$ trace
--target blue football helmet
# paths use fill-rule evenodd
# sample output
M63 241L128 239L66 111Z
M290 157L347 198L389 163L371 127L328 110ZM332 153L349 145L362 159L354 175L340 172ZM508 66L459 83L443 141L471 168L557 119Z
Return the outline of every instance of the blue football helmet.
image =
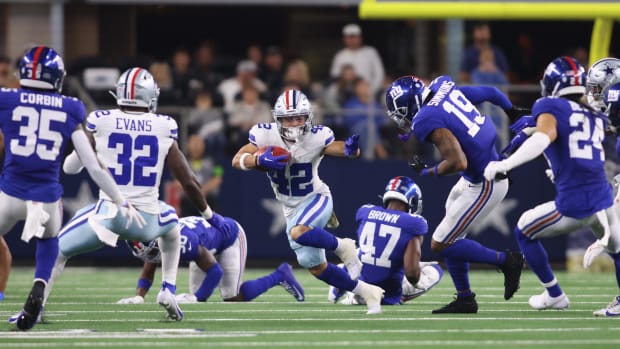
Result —
M609 119L610 124L617 130L620 126L620 81L610 86L604 91L603 95L606 112Z
M23 56L19 62L19 69L20 85L26 87L49 90L53 90L60 93L66 72L63 60L61 56L56 51L51 48L43 46L36 46L31 49Z
M384 207L387 206L388 200L397 200L402 202L408 206L409 213L414 214L421 214L422 210L422 194L419 187L411 178L403 176L398 176L389 180L388 184L386 186L385 191L382 197Z
M421 107L423 102L430 92L422 80L414 76L405 76L397 79L391 84L386 93L386 104L388 111L387 115L394 121L403 132L407 133L411 132L411 127L413 119Z
M543 77L540 83L542 91L541 92L542 96L561 96L571 94L585 94L586 90L586 83L587 79L585 69L575 58L567 56L563 56L555 59L546 67Z
M126 240L126 244L134 256L146 262L157 264L161 263L161 253L158 244L157 240L153 240L145 242L133 241Z

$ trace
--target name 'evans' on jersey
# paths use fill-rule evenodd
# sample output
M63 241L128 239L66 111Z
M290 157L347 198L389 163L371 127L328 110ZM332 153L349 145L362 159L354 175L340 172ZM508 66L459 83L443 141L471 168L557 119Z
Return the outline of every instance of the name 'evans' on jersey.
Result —
M124 118L116 118L116 130L142 131L149 132L152 130L151 120L139 120Z

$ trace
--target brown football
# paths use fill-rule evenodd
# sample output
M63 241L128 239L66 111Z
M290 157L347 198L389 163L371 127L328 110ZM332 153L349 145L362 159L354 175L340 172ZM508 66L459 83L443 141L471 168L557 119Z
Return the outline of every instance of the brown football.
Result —
M280 161L286 163L290 160L291 156L290 152L287 149L277 146L265 146L260 148L253 154L257 157L265 153L269 147L271 147L271 153L273 156L277 156L286 155L287 157ZM267 170L261 166L258 166L257 169L259 169L263 171Z

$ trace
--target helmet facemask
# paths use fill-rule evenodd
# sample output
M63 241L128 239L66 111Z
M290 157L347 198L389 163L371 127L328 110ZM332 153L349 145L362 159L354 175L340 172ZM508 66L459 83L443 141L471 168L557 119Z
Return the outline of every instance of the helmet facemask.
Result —
M292 142L297 142L302 135L312 126L311 121L311 117L307 115L291 115L283 117L275 117L278 129L282 138L287 141ZM283 119L287 119L301 116L305 116L305 122L301 125L284 127L283 123Z

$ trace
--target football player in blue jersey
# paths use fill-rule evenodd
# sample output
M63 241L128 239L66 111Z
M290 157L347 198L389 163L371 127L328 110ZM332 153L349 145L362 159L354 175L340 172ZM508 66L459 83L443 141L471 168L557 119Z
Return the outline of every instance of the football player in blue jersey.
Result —
M254 299L276 285L280 285L298 301L304 301L304 289L294 276L291 266L287 263L282 263L273 273L254 280L242 281L247 255L247 245L245 232L239 223L230 218L214 213L213 226L202 217L184 217L179 220L181 236L181 260L189 263L189 293L177 294L177 302L182 303L206 302L217 285L224 301L238 302L249 301ZM133 254L145 262L137 285L136 296L119 300L118 304L138 304L144 302L144 298L152 283L156 268L160 261L160 253L156 240L148 243L126 241Z
M50 47L38 46L29 50L19 61L20 89L0 88L0 126L6 143L4 166L0 179L0 235L5 235L19 220L25 220L21 239L27 243L35 237L36 245L34 284L22 311L14 318L18 329L25 330L33 327L41 310L46 287L59 250L58 234L62 221L62 210L61 199L63 188L59 181L61 163L67 145L70 140L91 177L108 196L112 204L129 223L141 227L145 222L132 205L127 202L108 171L100 165L82 127L85 116L84 105L78 99L60 95L65 73L62 57Z
M577 60L564 55L555 59L546 67L541 83L543 97L537 100L532 109L532 116L536 122L535 132L506 160L489 162L484 172L485 178L489 180L543 154L550 164L557 193L555 200L541 204L523 213L519 219L514 232L528 265L538 277L545 289L542 294L530 297L529 304L535 309L564 309L569 307L569 299L562 290L548 262L548 258L540 239L561 235L584 227L590 227L599 240L588 249L584 258L584 267L588 266L596 255L608 250L616 260L620 251L620 220L613 206L614 199L611 186L606 177L604 167L605 156L602 144L605 134L605 117L590 106L581 102L586 90L586 72Z
M361 263L357 257L355 241L348 238L338 238L324 229L333 215L333 204L330 189L319 177L318 168L324 155L356 158L360 155L358 135L353 135L345 141L338 141L334 139L333 131L324 125L312 125L313 114L310 100L300 90L286 90L277 99L272 112L274 119L273 123L255 125L249 132L249 143L241 147L232 160L233 167L243 170L258 168L265 169L276 198L281 203L287 222L286 232L290 246L296 254L299 265L310 271L315 277L332 286L359 294L367 301L368 315L381 313L381 300L384 291L379 287L357 280L361 269ZM255 155L258 149L270 146L278 146L289 150L291 157L288 162L282 162L286 155L275 156L269 151ZM347 266L349 274L326 260L325 250L332 250Z
M423 238L429 229L424 217L420 215L422 210L422 194L418 185L410 177L398 176L389 180L382 197L383 206L367 204L360 207L356 214L356 221L358 225L357 234L360 247L359 255L363 265L359 279L385 289L385 294L381 304L388 305L396 305L424 294L439 282L443 274L441 267L435 262L420 262ZM365 304L364 300L350 292L342 303L349 304ZM328 299L333 302L337 301L338 291L331 287Z
M502 252L487 248L478 242L465 238L473 223L482 219L492 211L506 195L509 183L506 176L486 181L482 172L488 163L499 158L495 149L496 131L492 121L478 111L475 105L487 100L501 107L512 116L520 111L497 88L489 86L469 86L459 87L447 76L441 76L432 81L427 88L422 80L414 76L405 76L395 80L387 90L386 101L389 116L406 135L414 134L418 140L434 144L442 155L443 161L429 167L416 156L410 164L421 176L443 176L457 174L462 175L451 191L445 204L446 214L432 234L431 249L443 256L457 292L456 300L432 312L434 313L477 313L478 306L470 286L468 274L470 262L496 265L504 273L504 299L509 300L519 287L520 276L523 265L523 256L516 252Z

